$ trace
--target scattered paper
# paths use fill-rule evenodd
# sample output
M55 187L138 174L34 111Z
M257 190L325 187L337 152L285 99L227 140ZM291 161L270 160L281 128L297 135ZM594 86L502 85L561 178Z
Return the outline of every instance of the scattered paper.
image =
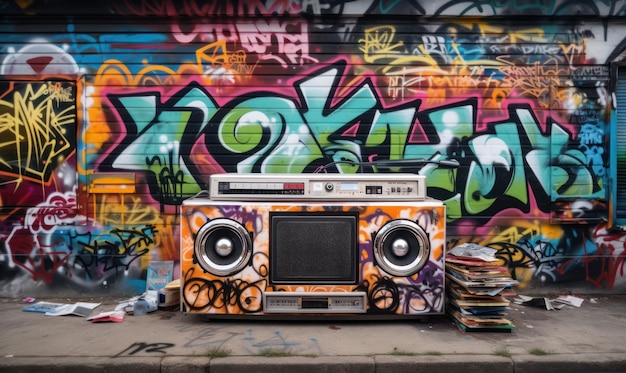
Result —
M85 317L89 316L94 309L100 305L100 303L78 302L74 304L63 304L62 306L50 311L46 312L45 315L52 316L74 315L78 316Z
M42 301L43 302L38 302L24 308L23 311L28 312L34 312L43 313L49 316L55 316L74 315L83 317L87 317L93 310L101 304L98 303L79 302L72 304L46 302Z
M134 303L133 308L133 315L137 316L141 315L158 310L158 291L152 290L148 290Z
M491 248L474 243L466 243L456 246L447 253L462 258L467 258L480 259L484 261L490 262L498 260L495 255L498 250Z
M544 308L547 310L557 310L565 306L564 304L554 304L554 302L549 299L545 297L532 297L521 295L519 295L512 301L518 304L522 304L527 306L531 306L540 308Z
M64 305L60 303L56 303L41 301L36 303L35 303L24 308L23 309L24 312L31 312L44 313L55 310Z
M577 307L581 307L582 303L583 303L584 299L575 296L569 295L562 295L557 298L556 301L557 302L563 303L570 306Z
M519 295L513 300L514 303L543 308L547 310L558 310L562 308L566 305L576 307L580 307L585 299L569 295L565 296L565 295L557 297L556 299L551 299L544 297L534 297Z
M100 322L122 322L126 313L123 311L108 311L89 317L85 320L95 323Z
M118 304L115 308L116 311L122 311L136 315L140 315L151 312L156 311L158 307L158 292L153 290L149 290L142 294L120 302Z
M118 305L115 307L115 311L133 312L134 305L137 300L139 299L140 295L118 302Z

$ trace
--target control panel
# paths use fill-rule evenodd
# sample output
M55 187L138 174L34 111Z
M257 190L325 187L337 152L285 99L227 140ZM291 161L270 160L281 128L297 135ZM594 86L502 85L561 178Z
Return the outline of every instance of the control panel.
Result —
M362 200L367 201L378 200L426 200L426 180L424 176L412 174L259 174L252 173L244 174L232 174L217 174L211 175L210 184L210 198L214 200L265 200L269 199L278 200L286 199L301 200Z
M365 292L323 293L285 292L264 292L264 311L268 313L362 313L366 312L366 296Z

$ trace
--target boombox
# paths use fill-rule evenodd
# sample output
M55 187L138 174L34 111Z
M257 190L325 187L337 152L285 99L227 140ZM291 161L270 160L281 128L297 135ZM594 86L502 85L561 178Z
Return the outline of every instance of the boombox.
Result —
M183 201L181 209L180 237L181 241L181 308L183 312L205 314L211 317L256 316L334 316L357 315L381 318L421 317L444 313L445 206L442 202L426 197L425 177L411 174L297 174L217 174L211 176L209 192Z

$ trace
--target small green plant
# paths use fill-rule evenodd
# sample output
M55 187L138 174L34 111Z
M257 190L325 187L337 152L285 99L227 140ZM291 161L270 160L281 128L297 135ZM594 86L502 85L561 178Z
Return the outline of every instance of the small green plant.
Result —
M391 355L402 356L412 356L417 355L414 353L400 350L396 347L394 347L391 353Z
M442 355L441 352L437 351L427 351L425 354L425 355L438 356Z
M226 357L230 355L230 351L222 348L220 346L209 351L208 354L209 357L214 358Z
M291 352L286 350L275 349L267 348L269 349L264 349L259 352L258 354L259 356L272 357L279 357L294 356Z
M316 358L319 356L315 354L295 354L290 351L281 349L276 349L268 348L266 349L261 350L255 355L259 356L270 357L282 357L299 356L311 358Z
M497 350L495 351L495 355L503 357L511 357L511 353L507 350L505 349L501 349L503 350Z
M548 352L539 348L535 348L529 351L529 353L533 355L537 355L539 356L546 355L550 354Z

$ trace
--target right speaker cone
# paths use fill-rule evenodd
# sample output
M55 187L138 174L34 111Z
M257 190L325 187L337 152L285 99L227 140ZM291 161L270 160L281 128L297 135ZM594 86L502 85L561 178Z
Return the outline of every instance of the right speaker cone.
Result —
M374 257L378 266L390 275L406 277L416 273L428 262L430 255L430 243L426 232L416 223L412 221L404 219L398 219L387 222L376 234L373 245Z

